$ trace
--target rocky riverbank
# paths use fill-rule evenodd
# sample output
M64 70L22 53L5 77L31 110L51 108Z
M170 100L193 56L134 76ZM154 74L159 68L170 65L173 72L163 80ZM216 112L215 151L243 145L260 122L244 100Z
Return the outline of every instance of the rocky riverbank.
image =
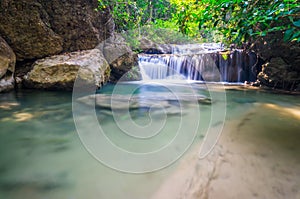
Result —
M122 39L118 35L114 34L114 23L111 17L109 9L97 11L98 4L98 0L86 1L81 0L79 1L70 0L64 1L11 0L13 1L4 0L0 2L0 10L1 14L0 19L0 91L10 91L17 83L17 87L44 89L67 90L71 89L77 75L76 72L81 67L87 68L94 76L95 82L95 86L99 87L110 79L117 79L133 67L136 63L136 56ZM80 75L84 80L89 82L91 79L90 75Z

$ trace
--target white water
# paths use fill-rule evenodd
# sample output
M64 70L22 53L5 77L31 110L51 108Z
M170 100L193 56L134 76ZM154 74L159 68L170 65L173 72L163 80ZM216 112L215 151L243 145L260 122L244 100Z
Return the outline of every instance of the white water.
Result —
M218 43L205 43L201 44L193 44L177 45L173 45L172 48L172 54L182 54L180 55L187 54L200 54L207 53L218 52L224 50L224 46L222 44Z
M222 53L223 47L218 44L192 44L188 45L179 45L173 46L173 54L139 54L139 65L142 75L143 80L166 79L181 79L211 82L241 82L248 81L252 82L256 80L257 71L256 67L257 59L255 55L250 53L246 53L241 50L235 50L227 54Z

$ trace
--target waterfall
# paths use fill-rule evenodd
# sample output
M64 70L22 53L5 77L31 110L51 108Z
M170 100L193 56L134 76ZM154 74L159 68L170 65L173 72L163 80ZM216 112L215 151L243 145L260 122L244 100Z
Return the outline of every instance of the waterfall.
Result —
M215 44L195 44L191 45L177 45L173 47L172 54L139 54L139 66L141 70L143 80L158 79L181 79L205 81L216 82L241 82L248 81L252 82L256 80L257 72L258 72L256 67L257 59L256 55L253 53L247 53L242 50L235 50L228 52L223 52L222 46Z

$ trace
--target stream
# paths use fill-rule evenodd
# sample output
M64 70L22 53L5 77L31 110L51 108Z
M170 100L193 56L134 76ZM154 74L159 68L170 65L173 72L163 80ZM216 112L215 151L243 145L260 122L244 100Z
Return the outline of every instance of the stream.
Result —
M103 147L99 148L101 154L96 154L92 152L99 149L85 143L90 138L97 138L88 133L96 130L95 125L90 119L90 114L83 108L75 120L79 121L84 124L85 132L81 132L74 126L74 116L72 112L72 93L23 90L0 95L0 197L14 199L28 198L33 199L43 198L52 199L62 198L69 199L81 198L140 199L150 198L153 194L176 168L184 155L189 153L191 147L198 147L209 129L217 129L222 131L222 125L239 121L246 128L256 128L253 122L248 123L244 116L256 107L261 105L260 111L268 110L273 107L277 112L275 117L273 112L265 116L265 126L264 130L271 139L276 130L272 126L281 126L286 132L286 136L296 136L288 131L300 130L300 100L298 96L294 96L270 93L265 91L249 89L239 85L225 86L221 84L177 83L168 84L159 82L141 82L121 83L117 86L112 84L106 85L96 94L100 96L100 106L96 106L95 110L98 122L101 126L106 137L118 147L130 152L139 153L160 150L176 137L178 132L182 135L180 145L170 146L168 152L155 157L157 164L153 164L147 160L139 161L135 164L124 164L131 159L120 160ZM113 95L118 96L131 96L140 103L137 107L135 100L129 105L120 99L116 105L117 109L105 105L104 100ZM224 121L220 118L212 119L212 107L225 104L226 110L216 109L217 114L226 111L226 117ZM194 95L199 96L196 101L180 99L183 93L186 99L188 89L193 89ZM81 100L75 99L83 107L90 107L87 99L81 97ZM131 132L133 123L138 128L150 126L139 131ZM160 99L159 106L155 103L155 99ZM103 163L98 159L104 154ZM136 133L132 135L126 134L126 129L131 133ZM224 98L215 98L221 93ZM179 100L174 100L175 93ZM101 139L94 142L102 143ZM231 131L239 131L238 128ZM143 139L138 139L140 135Z
M300 130L300 97L247 87L243 82L255 80L258 71L256 56L239 50L224 52L219 44L174 46L171 54L139 54L139 65L142 76L142 81L123 82L108 84L96 91L87 87L81 88L75 86L73 92L64 92L25 90L19 90L6 94L0 94L0 198L19 199L58 199L80 199L84 198L95 199L103 198L116 199L151 199L169 177L179 172L177 168L185 161L186 156L195 150L199 151L198 157L205 158L214 148L222 134L242 135L243 132L248 138L242 141L266 139L270 141L256 147L263 146L262 151L269 147L280 148L285 157L290 156L295 162L293 170L284 164L280 169L288 173L289 183L299 185L297 180L293 179L300 167L300 161L294 155L299 154L300 148L294 142L282 143L271 143L280 134L280 140L298 140ZM282 173L277 180L281 183L286 174ZM264 168L268 171L273 169L272 163ZM188 165L191 171L195 168L196 163ZM247 166L251 169L256 168L255 162ZM280 163L282 159L276 159L274 164ZM256 141L248 143L255 144L260 142ZM270 152L270 156L277 155ZM244 151L241 147L238 151ZM193 175L197 180L197 174Z

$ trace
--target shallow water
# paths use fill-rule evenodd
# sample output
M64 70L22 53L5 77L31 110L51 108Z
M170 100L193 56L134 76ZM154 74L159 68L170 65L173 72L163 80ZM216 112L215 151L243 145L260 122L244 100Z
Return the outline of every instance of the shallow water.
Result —
M223 124L222 114L226 111L226 122L241 120L241 125L248 126L247 120L243 116L259 105L267 110L272 109L278 111L278 118L285 118L276 122L276 126L284 127L288 131L289 127L300 130L300 125L294 121L300 121L300 96L294 96L269 93L257 90L237 89L233 86L226 87L226 94L220 85L207 86L202 84L194 84L190 87L186 85L176 84L165 86L161 84L142 84L121 84L116 94L132 94L133 91L135 95L158 93L185 93L191 89L197 94L212 98L212 104L189 102L179 103L174 101L170 110L168 102L168 115L162 107L154 108L133 109L128 114L118 110L112 116L109 109L96 108L97 121L101 126L105 135L118 147L133 153L145 153L161 149L168 145L179 132L188 134L187 140L181 139L184 145L172 146L169 152L158 157L157 161L163 165L145 161L140 163L138 169L143 166L147 169L159 166L167 168L144 174L130 174L111 169L116 162L122 164L128 160L113 161L105 165L101 163L87 151L94 148L86 146L81 134L76 131L72 113L72 93L32 91L27 90L0 95L0 198L10 198L14 199L25 198L45 198L49 199L66 198L94 198L129 199L149 198L176 167L176 163L171 165L189 147L190 141L194 141L194 147L200 145L200 141L210 129L221 129ZM83 122L87 132L92 132L95 127L91 122L89 113L83 108L78 121ZM134 136L143 136L150 139L132 139L132 135L128 136L123 130L133 129L132 124L144 127L150 124L150 128L146 128L138 132L134 131ZM106 85L99 93L111 94L115 85ZM268 115L265 115L267 131L272 135L272 121L268 120ZM119 169L126 168L124 170L136 165L121 165ZM225 104L226 110L220 106ZM92 135L86 139L94 139ZM107 156L112 157L107 150ZM265 113L274 114L274 111ZM293 124L287 123L292 120ZM251 126L256 126L250 122ZM216 107L214 111L212 107Z

